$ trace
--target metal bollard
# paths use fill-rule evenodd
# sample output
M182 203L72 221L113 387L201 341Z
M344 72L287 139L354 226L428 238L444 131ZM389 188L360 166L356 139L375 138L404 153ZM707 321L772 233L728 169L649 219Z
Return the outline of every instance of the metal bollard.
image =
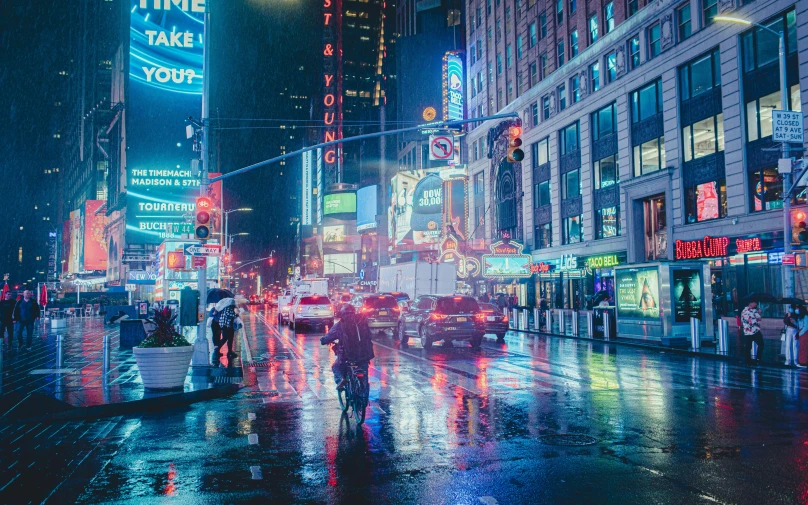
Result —
M64 363L63 344L63 335L57 335L56 343L57 345L56 354L57 352L56 361L56 368L62 368Z
M513 308L515 309L511 309L512 318L511 316L512 325L513 329L517 329L519 328L518 319L518 309Z
M578 312L573 310L572 312L571 310L572 324L572 335L576 337L580 336L579 335L579 329Z
M109 372L110 360L110 354L109 335L104 335L102 340L103 344L102 348L103 356L103 373L105 374Z
M546 327L545 329L546 333L551 333L552 327L552 310L548 309L547 309L545 314L546 320L545 325L546 323Z
M534 311L534 319L533 330L536 331L540 331L540 309L538 308L534 308L533 313Z
M522 324L520 328L520 329L525 330L529 329L529 309L525 308L526 309L522 309Z
M604 311L603 314L604 336L604 340L608 341L611 339L610 316L609 311Z
M700 320L692 316L690 319L691 347L691 350L698 351L700 348L700 343L699 326Z
M718 319L718 353L724 355L728 355L729 351L728 346L728 322L723 319Z
M587 320L587 329L588 333L587 337L591 339L594 335L594 312L592 311L588 311L586 312Z
M557 314L558 312L557 320L558 318L558 334L564 335L565 331L565 311L562 309L558 309Z
M755 361L758 357L758 346L756 342L752 342L750 359Z

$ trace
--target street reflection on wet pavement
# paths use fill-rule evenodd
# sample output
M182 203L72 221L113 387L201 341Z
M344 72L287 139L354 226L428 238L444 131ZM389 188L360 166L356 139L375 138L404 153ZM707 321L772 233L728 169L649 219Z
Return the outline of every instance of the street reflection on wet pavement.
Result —
M490 334L479 351L462 342L425 350L415 341L404 347L387 335L374 340L375 357L370 370L370 405L364 426L341 414L330 367L335 355L318 341L323 330L297 333L277 325L274 309L253 307L247 322L247 347L242 349L245 388L234 397L117 421L109 436L118 440L115 451L99 451L89 459L97 465L61 485L51 502L68 498L79 503L147 503L169 495L174 503L422 503L426 504L607 503L808 503L808 446L806 405L808 373L796 370L746 366L729 362L579 340L510 333L501 345ZM44 500L37 490L22 502ZM0 488L0 502L10 500Z

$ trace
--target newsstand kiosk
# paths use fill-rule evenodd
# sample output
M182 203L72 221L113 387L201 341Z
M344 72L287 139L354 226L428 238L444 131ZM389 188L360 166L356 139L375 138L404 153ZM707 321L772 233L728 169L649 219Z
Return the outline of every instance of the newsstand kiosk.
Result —
M684 262L668 263L656 262L615 267L615 277L617 332L618 338L643 341L652 344L674 347L691 347L691 318L698 319L699 342L714 341L713 315L709 265L705 263L688 263Z

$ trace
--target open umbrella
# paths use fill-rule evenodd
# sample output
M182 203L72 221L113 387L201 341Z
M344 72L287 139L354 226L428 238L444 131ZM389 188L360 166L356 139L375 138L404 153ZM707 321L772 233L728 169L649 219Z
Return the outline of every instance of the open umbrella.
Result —
M742 298L742 302L744 306L749 304L750 302L755 301L759 303L778 303L778 300L773 296L769 294L765 293L759 293L753 292Z
M609 298L609 294L607 290L600 290L593 295L592 300L593 305L597 305L604 300L608 299Z
M802 306L806 305L806 301L804 300L792 297L785 297L787 298L783 298L778 301L779 304L788 305L802 305Z
M217 288L212 289L208 290L207 297L207 303L216 303L225 298L234 298L234 294L230 291L225 289Z
M44 283L42 286L39 299L39 305L43 307L47 305L48 301L47 287Z

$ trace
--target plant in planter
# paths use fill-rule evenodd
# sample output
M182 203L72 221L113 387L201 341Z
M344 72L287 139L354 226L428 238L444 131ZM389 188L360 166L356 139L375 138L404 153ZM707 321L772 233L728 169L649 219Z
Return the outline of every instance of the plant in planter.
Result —
M171 389L182 388L187 375L193 353L193 346L180 334L175 330L174 325L177 316L168 307L153 311L152 317L146 321L153 327L139 346L133 348L136 360L144 386L149 389Z

